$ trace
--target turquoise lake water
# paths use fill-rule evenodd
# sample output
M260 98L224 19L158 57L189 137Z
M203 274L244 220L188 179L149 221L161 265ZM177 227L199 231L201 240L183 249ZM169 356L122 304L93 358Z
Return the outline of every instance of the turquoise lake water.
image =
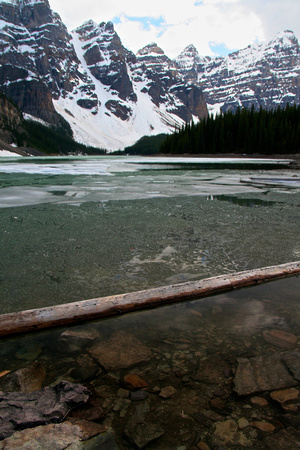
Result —
M1 236L0 253L0 313L15 311L58 304L209 277L225 273L300 260L300 172L261 161L234 161L225 165L223 160L177 159L123 158L107 157L34 158L0 159L0 230Z

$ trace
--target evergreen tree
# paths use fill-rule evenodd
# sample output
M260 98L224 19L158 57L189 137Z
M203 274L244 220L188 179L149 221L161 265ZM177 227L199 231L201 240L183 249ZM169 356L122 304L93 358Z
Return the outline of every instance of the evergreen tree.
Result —
M230 153L245 153L250 154L257 153L269 155L274 154L279 154L300 153L300 106L296 105L287 105L285 109L278 108L274 110L267 111L260 107L259 111L256 111L253 105L250 110L244 109L239 109L234 113L230 111L223 114L219 114L214 117L210 115L197 124L191 123L187 123L180 129L176 130L174 134L165 138L160 147L160 152L165 153L184 154L182 153L199 154Z

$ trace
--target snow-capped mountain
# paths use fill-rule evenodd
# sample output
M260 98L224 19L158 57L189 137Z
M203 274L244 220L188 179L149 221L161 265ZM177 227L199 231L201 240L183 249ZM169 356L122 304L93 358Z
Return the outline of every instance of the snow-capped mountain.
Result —
M22 112L51 124L58 124L67 121L71 126L74 138L79 142L112 150L123 149L143 136L170 132L187 121L201 119L207 115L207 104L210 111L234 109L239 106L271 107L293 102L300 103L300 58L299 43L292 32L279 33L271 42L248 47L223 58L200 57L195 47L191 44L174 60L169 59L162 49L154 43L147 45L135 54L124 47L111 22L97 24L91 20L85 23L70 33L57 14L51 10L48 0L0 0L0 88L19 108Z
M288 103L300 104L300 49L298 40L292 31L286 31L278 34L269 42L259 43L230 54L226 57L217 57L213 58L207 57L201 58L194 46L187 47L175 60L176 67L184 76L186 81L199 82L205 94L209 111L214 112L234 110L239 106L248 108L253 105L257 109L261 106L267 109L273 108L279 105L284 106Z
M47 0L1 0L0 8L0 89L17 104L21 111L50 123L58 123L61 117L69 122L76 140L87 144L112 150L121 149L135 142L142 136L174 131L174 127L192 119L198 120L207 115L207 108L203 93L197 83L185 84L182 76L161 50L157 53L153 46L143 49L136 55L124 47L111 22L98 24L90 20L69 34L59 16L51 10Z

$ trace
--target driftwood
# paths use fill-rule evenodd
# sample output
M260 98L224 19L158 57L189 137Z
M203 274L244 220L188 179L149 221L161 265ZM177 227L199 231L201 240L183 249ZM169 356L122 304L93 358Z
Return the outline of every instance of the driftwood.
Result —
M166 286L135 292L81 301L19 312L0 315L0 336L6 336L35 331L87 321L144 309L207 296L229 290L254 285L300 273L300 261L218 276L201 280Z

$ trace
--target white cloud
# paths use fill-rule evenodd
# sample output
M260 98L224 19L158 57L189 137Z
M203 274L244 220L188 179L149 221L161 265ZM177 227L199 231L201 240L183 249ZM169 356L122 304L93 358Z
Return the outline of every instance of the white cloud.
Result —
M256 41L274 37L276 33L286 29L292 29L298 37L300 33L300 4L299 0L186 0L176 5L170 0L153 0L149 2L143 2L135 0L103 0L99 2L95 0L64 0L50 0L51 7L61 15L62 19L70 30L80 25L86 20L92 19L98 23L115 19L115 28L125 46L134 52L151 42L156 42L165 52L170 57L176 57L186 45L193 43L201 55L208 55L214 53L208 43L221 44L229 49L242 48ZM145 18L157 19L146 23Z

